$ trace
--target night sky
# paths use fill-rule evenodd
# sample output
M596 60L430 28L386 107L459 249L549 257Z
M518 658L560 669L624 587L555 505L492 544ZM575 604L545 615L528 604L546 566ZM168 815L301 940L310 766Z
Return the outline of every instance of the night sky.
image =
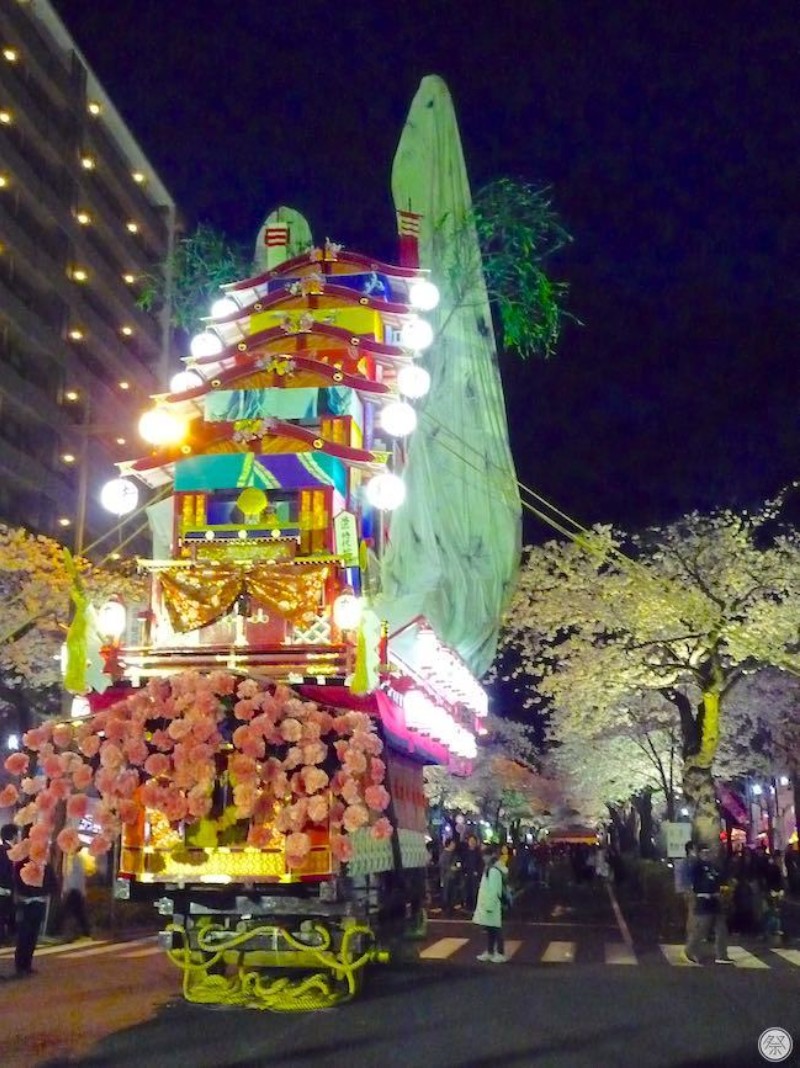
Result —
M580 323L568 324L556 358L547 364L503 359L513 449L520 479L582 521L634 526L667 521L694 507L756 504L797 476L800 439L799 301L800 22L796 3L591 0L372 3L265 0L112 0L53 0L60 14L191 225L208 221L235 239L252 241L266 212L284 202L305 212L315 234L385 258L396 259L389 172L405 116L422 75L442 75L454 99L473 188L505 175L553 187L554 203L575 241L553 264L553 273L570 283L569 309ZM525 534L538 540L548 532L533 522Z

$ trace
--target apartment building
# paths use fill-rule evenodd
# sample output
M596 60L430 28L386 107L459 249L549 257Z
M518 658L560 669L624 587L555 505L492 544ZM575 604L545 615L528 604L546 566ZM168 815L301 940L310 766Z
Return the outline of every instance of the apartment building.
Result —
M136 421L149 395L165 385L168 376L169 314L151 315L136 305L144 277L167 260L175 238L176 212L172 199L48 0L2 0L0 7L0 521L25 526L81 548L115 525L97 501L102 484L115 475L114 461L130 454Z

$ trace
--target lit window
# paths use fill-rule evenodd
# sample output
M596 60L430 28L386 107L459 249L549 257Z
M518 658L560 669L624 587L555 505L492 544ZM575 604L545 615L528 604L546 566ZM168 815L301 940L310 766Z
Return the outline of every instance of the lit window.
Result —
M85 155L81 157L81 164L84 169L88 171L94 170L96 165L93 157L89 155Z
M134 234L138 233L139 229L139 225L134 221L128 221L126 225L127 230L131 233Z
M88 104L88 110L91 115L96 116L100 115L102 111L102 107L100 103L96 101L90 101Z
M124 391L130 389L130 383L125 380L119 382L119 388Z
M86 270L82 268L75 268L72 272L72 277L74 281L81 282L85 282L88 278L88 274Z
M121 333L127 337L132 336L134 331L132 327L128 325L125 325L120 328Z
M12 123L13 119L12 113L6 109L2 109L0 112L0 124L6 125L10 125Z
M132 172L132 177L134 181L138 184L142 184L147 180L143 172L137 170L137 171Z
M76 458L74 454L70 453L64 453L61 458L65 464L71 464L75 462Z
M80 211L76 213L76 218L79 224L84 225L90 225L92 221L92 218L89 212L85 211Z
M84 337L83 331L77 328L74 328L70 330L68 335L71 340L78 341L82 340Z
M65 392L64 396L67 401L74 402L78 400L80 396L79 391L72 389Z
M3 48L3 56L7 61L12 63L16 62L18 58L18 54L17 50L12 47L8 46Z
M71 526L71 520L68 518L63 516L58 519L58 523L62 528L66 528Z
M136 276L132 273L126 273L122 276L125 283L129 285L134 284L136 280Z

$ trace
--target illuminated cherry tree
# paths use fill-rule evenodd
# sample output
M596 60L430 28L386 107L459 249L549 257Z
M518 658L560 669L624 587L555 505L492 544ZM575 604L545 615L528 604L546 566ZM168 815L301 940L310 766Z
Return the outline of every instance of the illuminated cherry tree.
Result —
M531 740L531 729L517 722L490 715L486 722L488 734L482 740L471 774L467 777L452 775L445 767L430 767L425 770L426 795L431 806L440 810L452 823L457 813L476 817L492 826L496 833L501 825L510 829L513 837L522 823L547 823L546 814L557 807L561 798L561 784L541 772L538 767L540 760L538 751Z
M31 701L44 701L48 690L58 686L61 680L60 653L70 618L72 579L65 564L63 547L55 540L20 529L0 526L0 593L3 603L3 617L0 629L0 698L16 709L20 728L30 726L28 706ZM79 561L79 570L88 595L97 605L115 593L131 604L142 600L144 588L143 580L123 576L118 572Z
M724 510L707 516L694 513L669 526L628 538L606 527L596 527L577 543L552 543L529 549L505 629L504 644L518 653L519 663L511 676L526 676L537 683L531 702L545 700L579 724L587 741L617 733L631 704L647 692L656 693L670 706L674 723L680 730L683 755L683 786L699 835L712 838L719 828L712 771L728 696L743 672L761 665L798 664L797 621L800 616L800 538L792 531L775 532L775 507L769 506L756 516Z

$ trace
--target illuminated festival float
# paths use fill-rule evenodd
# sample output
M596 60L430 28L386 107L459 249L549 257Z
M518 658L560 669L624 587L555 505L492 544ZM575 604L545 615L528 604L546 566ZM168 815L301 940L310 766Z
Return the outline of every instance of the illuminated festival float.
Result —
M87 675L88 609L77 591L65 680L84 714L68 723L44 724L27 735L24 774L42 771L47 783L27 807L28 832L19 850L27 880L36 882L59 800L69 820L56 841L67 853L79 844L75 824L91 807L97 831L90 849L99 855L121 834L117 886L121 897L149 892L169 921L162 937L189 1000L285 1010L324 1007L356 993L366 962L383 959L386 926L424 922L427 818L422 769L432 763L468 775L488 707L478 679L492 660L499 619L517 567L519 510L491 329L485 291L454 294L446 279L439 300L435 238L425 219L442 217L441 204L404 185L404 174L417 176L422 125L409 121L395 166L394 182L401 236L401 265L385 264L330 243L310 245L305 220L288 208L272 213L259 234L256 276L225 286L170 393L158 396L140 427L152 450L123 464L117 492L132 498L137 482L151 490L152 558L138 562L149 578L149 600L134 628L123 604L106 605L95 628L103 637L101 672ZM414 106L447 129L464 171L450 97L439 79L424 79ZM455 168L445 159L428 161L429 189Z

